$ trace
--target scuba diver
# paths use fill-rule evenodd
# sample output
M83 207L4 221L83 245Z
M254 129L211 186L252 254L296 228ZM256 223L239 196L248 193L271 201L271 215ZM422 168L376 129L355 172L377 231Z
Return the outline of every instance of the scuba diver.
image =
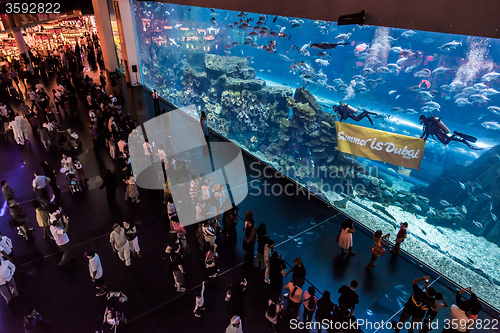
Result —
M466 144L469 148L477 150L482 150L483 148L474 147L471 143L476 143L477 138L461 133L454 131L452 135L447 135L451 132L441 120L441 119L433 115L431 117L427 117L424 115L420 115L420 122L423 126L423 132L420 138L427 139L429 135L435 136L441 142L446 145L451 141L457 141Z
M355 114L359 111L353 107L348 105L349 104L344 104L340 101L339 105L334 105L333 108L335 112L336 110L337 116L341 118L340 119L341 122L349 118L353 119L353 120L358 122L365 117L367 117L371 124L374 125L373 121L370 117L370 115L376 115L376 113L366 111L366 110L357 115Z

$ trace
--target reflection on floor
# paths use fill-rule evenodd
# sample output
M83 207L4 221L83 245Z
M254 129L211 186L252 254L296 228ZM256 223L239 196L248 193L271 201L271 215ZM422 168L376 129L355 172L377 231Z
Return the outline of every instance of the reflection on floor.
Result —
M169 235L169 228L161 201L162 191L140 190L141 203L137 205L124 204L124 187L119 188L116 205L108 205L104 191L98 189L106 169L114 169L115 165L103 148L101 156L96 157L90 146L86 103L79 103L80 121L63 118L63 123L76 129L84 143L83 153L79 157L89 178L88 187L81 195L72 196L68 191L63 177L58 176L58 184L64 192L58 202L71 218L69 233L71 248L76 257L69 268L63 269L56 267L61 255L54 243L44 241L42 230L37 227L31 202L34 197L30 186L33 172L45 158L58 170L60 155L54 152L47 155L38 141L32 138L30 146L18 147L11 138L0 138L0 179L7 179L16 192L16 197L26 208L29 224L34 227L35 241L27 242L8 228L9 213L5 212L0 218L0 230L14 241L14 259L17 269L15 277L21 295L8 307L0 300L0 332L21 332L23 312L30 305L34 306L48 321L47 332L93 332L100 327L106 303L104 297L97 297L88 272L87 261L83 254L89 248L100 254L108 289L122 291L129 297L124 309L129 321L119 332L223 332L230 321L224 298L228 285L246 278L248 282L248 290L245 297L245 314L242 318L244 332L267 332L267 321L264 315L267 302L267 286L263 281L263 272L254 269L252 263L245 261L241 246L243 221L238 226L238 243L220 242L218 264L222 274L206 283L205 310L201 318L194 317L195 295L199 289L204 275L195 236L195 226L188 227L188 241L191 251L185 258L186 282L187 291L180 295L174 289L172 275L164 258L165 245ZM248 180L252 182L248 197L239 205L241 218L246 210L254 210L256 224L266 223L269 236L275 241L277 251L282 252L288 264L296 257L301 257L307 270L306 288L311 284L321 291L329 290L335 303L338 297L338 288L354 279L359 281L358 293L361 297L355 312L356 317L374 323L395 319L411 294L411 279L428 274L433 277L435 287L443 293L448 303L453 304L454 291L451 285L402 256L398 258L380 257L373 271L367 273L364 269L371 257L372 236L359 225L353 239L357 256L340 256L340 251L335 241L343 216L320 201L303 193L292 196L264 196L262 192L275 186L288 184L287 180L262 173L262 166L249 168L254 159L244 156ZM109 236L113 224L125 220L137 221L142 259L133 258L132 268L128 270L111 250ZM124 109L141 122L154 117L154 110L150 93L139 88L112 88L108 86L108 92L119 96ZM441 326L449 316L449 309L442 309L437 318ZM363 327L364 332L391 332L385 328L377 328ZM280 332L292 331L285 324ZM54 84L53 79L45 85L51 89ZM480 318L492 318L485 311Z

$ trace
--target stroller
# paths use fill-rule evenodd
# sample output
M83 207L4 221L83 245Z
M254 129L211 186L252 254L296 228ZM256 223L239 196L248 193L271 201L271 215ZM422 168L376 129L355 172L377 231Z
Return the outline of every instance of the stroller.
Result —
M65 175L66 176L66 180L68 184L69 189L72 195L74 195L74 194L82 191L79 180L77 178L72 171L67 171Z
M107 293L107 306L105 310L103 322L102 326L100 331L96 331L96 333L116 333L117 327L126 324L127 320L123 312L122 308L122 304L128 300L127 296L121 292L113 292L111 291Z

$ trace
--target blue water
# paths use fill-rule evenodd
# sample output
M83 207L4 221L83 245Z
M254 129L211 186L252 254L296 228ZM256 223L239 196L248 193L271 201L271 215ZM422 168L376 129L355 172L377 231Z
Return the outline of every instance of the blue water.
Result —
M450 129L476 137L475 151L459 141L445 145L429 136L420 170L412 170L409 176L398 174L398 166L358 158L357 162L378 168L380 183L373 188L370 176L354 175L352 182L366 186L366 192L357 193L360 205L372 202L392 209L397 206L415 216L415 222L424 221L430 226L457 233L478 242L478 248L486 244L496 252L500 243L500 229L495 222L499 212L500 181L493 176L500 167L500 126L500 40L373 26L337 26L335 22L328 22L141 1L133 1L138 38L142 76L145 87L157 89L161 96L179 107L194 104L201 110L207 111L212 128L281 171L306 166L328 170L346 166L329 135L335 137L333 105L343 102L378 114L372 126L366 118L359 121L347 120L358 125L415 137L422 135L419 115L438 115ZM289 87L288 95L294 96L297 88L303 87L312 94L321 107L312 120L300 118L297 110L287 105L285 97L274 98L265 90L255 87L253 71L256 79L264 80L266 87ZM464 265L465 260L457 259L467 269L488 278L495 288L499 287L500 276L480 264L490 259L480 257L471 264ZM330 185L343 184L347 180L286 172L290 177L305 185L322 181ZM207 54L221 56L214 61L229 61L230 65L217 74L206 69L205 58ZM423 233L422 240L440 253L450 246ZM312 49L310 44L321 43L346 43L328 50ZM482 297L499 306L485 291ZM473 163L483 156L484 168ZM401 197L409 193L414 197L406 202ZM441 204L443 200L449 201L450 208ZM286 120L297 125L289 127Z

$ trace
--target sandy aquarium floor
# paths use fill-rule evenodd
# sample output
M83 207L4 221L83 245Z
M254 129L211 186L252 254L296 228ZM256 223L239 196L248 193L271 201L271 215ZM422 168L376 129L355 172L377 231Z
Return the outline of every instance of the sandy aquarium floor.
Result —
M427 223L425 217L421 217L405 211L396 206L389 206L385 209L396 218L398 224L402 222L409 222L408 237L400 248L413 256L455 283L463 287L472 286L474 291L478 296L497 308L500 308L500 287L498 283L500 279L500 248L495 244L490 243L482 237L477 237L462 229L457 230L435 226ZM392 224L366 210L363 206L378 212L373 206L373 202L364 199L356 198L346 204L346 208L341 210L373 231L380 229L384 233L391 233L390 241L394 242L397 232ZM341 200L342 196L334 192L324 193L330 202Z

